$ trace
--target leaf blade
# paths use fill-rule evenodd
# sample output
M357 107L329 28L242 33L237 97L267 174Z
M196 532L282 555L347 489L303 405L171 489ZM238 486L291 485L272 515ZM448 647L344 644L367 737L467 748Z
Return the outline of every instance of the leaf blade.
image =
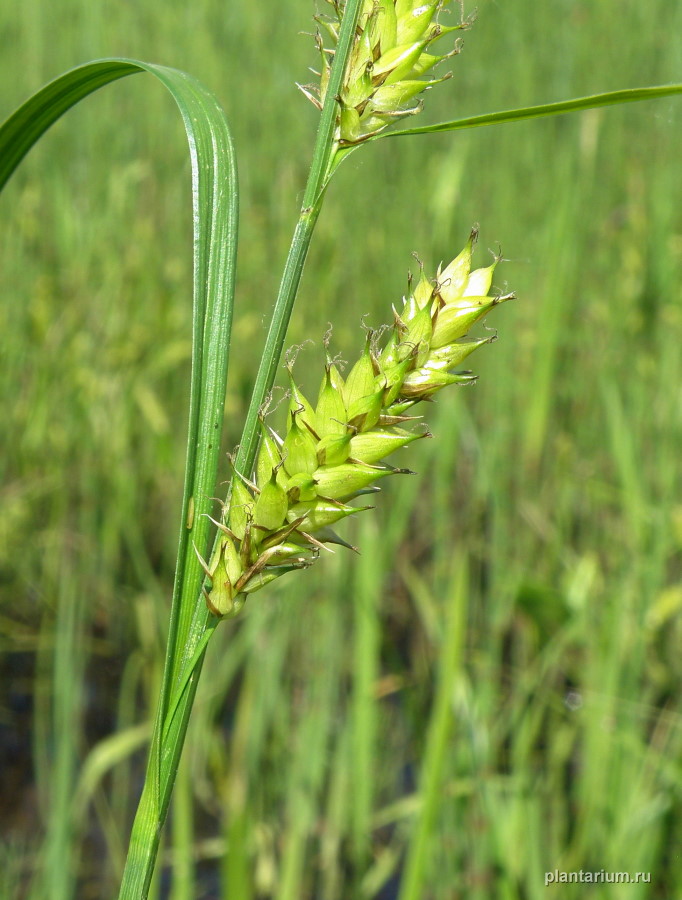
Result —
M548 117L597 108L655 99L682 93L682 84L673 84L627 89L596 94L564 101L500 111L438 123L394 131L384 132L371 138L367 142L393 137L422 134L439 133L536 118Z
M192 169L193 255L193 328L189 426L179 543L163 685L152 743L147 779L135 822L120 897L140 898L146 896L187 724L207 639L208 614L200 591L205 576L194 552L194 544L206 555L212 530L205 514L211 510L219 458L235 281L238 207L238 191L234 150L228 124L216 98L192 77L175 69L123 58L96 60L63 74L30 97L0 127L0 191L37 140L76 103L103 86L124 77L145 71L155 76L169 90L180 111L187 135ZM191 531L186 526L191 503L193 511Z

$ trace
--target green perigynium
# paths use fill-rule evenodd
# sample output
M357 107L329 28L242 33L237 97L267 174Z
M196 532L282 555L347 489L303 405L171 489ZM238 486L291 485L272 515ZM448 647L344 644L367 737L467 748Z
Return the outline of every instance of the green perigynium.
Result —
M204 568L212 584L206 596L210 612L222 618L238 614L247 596L289 571L311 565L325 545L335 543L348 546L331 528L348 516L371 507L349 505L355 498L376 492L379 479L408 472L383 462L394 451L429 434L423 429L409 429L411 407L450 384L470 384L476 379L470 372L453 372L474 350L494 339L495 334L475 340L464 340L470 329L495 306L514 296L489 293L497 260L487 267L471 270L472 249L477 234L473 230L464 250L430 282L423 272L395 317L387 340L381 340L385 331L368 333L363 353L344 378L329 356L314 407L295 385L292 364L287 364L290 386L286 434L281 437L261 419L261 439L255 469L250 479L233 475L229 502L217 523L221 535L211 560Z
M446 0L365 0L360 13L354 41L338 99L339 109L335 139L342 146L353 145L375 135L400 118L420 112L422 103L417 97L429 87L450 77L450 73L434 78L430 77L435 66L459 51L458 43L446 53L433 53L431 45L444 36L468 26L464 21L447 26L438 21L438 15L450 1ZM332 18L321 16L317 19L333 46L328 49L319 33L316 40L322 60L319 86L300 86L308 98L321 109L325 99L331 64L346 0L328 0L333 11Z

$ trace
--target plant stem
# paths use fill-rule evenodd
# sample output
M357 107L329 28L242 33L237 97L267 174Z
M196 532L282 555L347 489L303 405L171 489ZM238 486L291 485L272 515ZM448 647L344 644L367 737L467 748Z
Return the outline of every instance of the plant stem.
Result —
M189 627L178 629L181 640L175 641L167 656L163 688L155 725L146 777L131 836L129 850L119 896L120 900L143 900L147 897L160 841L161 830L165 820L185 738L207 644L218 621L209 615L202 596L186 596L184 590L177 607L185 621L189 605L194 604ZM338 146L335 140L338 96L351 47L362 0L347 0L345 11L318 130L301 212L293 236L255 384L235 465L241 473L250 470L254 463L258 438L258 414L274 382L303 268L326 188L330 179Z
M320 211L322 194L312 207L303 207L295 229L284 271L252 394L239 448L235 461L236 470L245 475L253 468L258 442L258 421L259 413L274 383L293 306L314 228Z
M338 42L331 69L302 206L286 262L247 415L238 453L235 462L235 467L241 474L248 475L254 464L258 440L258 415L272 388L284 345L287 330L310 243L326 189L332 174L338 146L334 139L337 114L337 101L363 0L347 0L341 25Z

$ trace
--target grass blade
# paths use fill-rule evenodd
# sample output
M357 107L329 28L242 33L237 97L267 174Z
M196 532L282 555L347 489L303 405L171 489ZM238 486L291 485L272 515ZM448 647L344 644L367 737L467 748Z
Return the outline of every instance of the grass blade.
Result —
M377 565L377 559L381 559L383 547L381 537L372 521L362 520L361 545L364 551L355 570L356 586L352 593L354 614L354 643L352 717L353 736L352 751L354 787L352 794L352 841L355 865L358 872L363 873L371 856L372 844L372 827L371 822L374 804L378 722L378 708L375 691L380 669L380 626L378 600L381 593L381 567Z
M398 136L437 133L558 115L601 107L655 99L682 93L682 84L673 84L621 90L597 94L565 101L500 111L438 123L383 133L368 140L377 140Z
M417 900L424 895L425 884L432 848L436 817L443 798L443 783L453 724L453 692L461 665L466 624L468 583L467 561L460 555L455 557L451 585L448 592L443 641L439 651L438 676L433 706L429 722L420 778L420 792L422 803L415 829L409 845L400 887L399 900Z
M209 622L201 592L204 575L192 545L206 556L212 531L205 514L211 511L219 458L233 303L237 237L238 194L234 151L226 119L215 97L193 78L177 70L128 59L106 59L88 63L62 75L32 96L0 128L0 190L40 136L72 106L104 85L144 70L155 76L171 93L180 111L187 134L191 160L194 236L193 338L188 444L179 543L169 637L163 686L153 741L147 784L135 824L122 896L146 897L158 846L160 829L165 817L198 678L187 678L186 668L199 669L204 654L195 655ZM170 727L164 728L167 709L178 710ZM179 685L179 693L170 704L173 685Z

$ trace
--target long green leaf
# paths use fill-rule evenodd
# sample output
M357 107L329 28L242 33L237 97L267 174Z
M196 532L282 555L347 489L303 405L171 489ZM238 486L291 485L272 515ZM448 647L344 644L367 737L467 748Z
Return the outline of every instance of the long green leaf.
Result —
M194 553L194 547L207 556L212 529L205 514L212 511L210 498L214 495L220 449L234 289L237 238L238 194L234 151L226 119L215 97L193 78L178 70L128 59L106 59L88 63L62 75L32 96L0 128L0 190L40 136L72 106L104 85L144 70L155 76L171 93L180 111L187 134L191 161L194 238L193 337L188 444L179 543L164 680L152 745L148 776L133 832L121 896L140 898L146 896L158 847L159 832L165 818L203 656L204 640L208 618L201 594L204 573Z
M384 138L412 135L444 132L524 120L558 115L595 108L654 99L682 93L682 84L674 84L613 91L570 100L500 111L428 125L394 131L384 132L368 140L380 140Z

